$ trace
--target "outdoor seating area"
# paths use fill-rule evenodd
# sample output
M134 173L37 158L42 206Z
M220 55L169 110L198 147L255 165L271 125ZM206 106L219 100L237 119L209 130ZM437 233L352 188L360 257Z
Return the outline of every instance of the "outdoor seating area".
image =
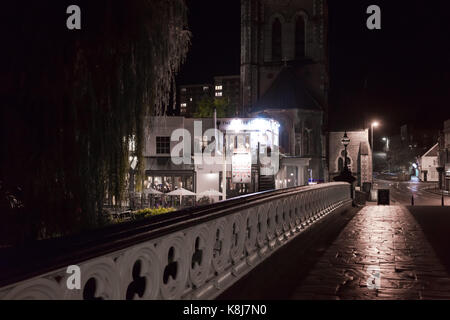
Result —
M178 188L170 192L165 193L149 187L142 192L137 192L130 195L128 201L124 201L121 206L105 205L104 208L107 219L111 221L128 221L136 219L136 213L142 210L155 210L163 208L178 210L184 208L213 203L219 201L219 197L223 196L221 192L211 189L198 193L199 194L183 188Z

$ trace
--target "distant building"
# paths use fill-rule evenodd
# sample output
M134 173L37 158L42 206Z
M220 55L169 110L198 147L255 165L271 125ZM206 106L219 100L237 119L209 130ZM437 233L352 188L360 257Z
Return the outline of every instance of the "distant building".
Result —
M233 106L236 111L234 115L237 115L239 109L240 99L240 75L232 75L228 76L218 76L214 77L214 98L221 98L225 100L229 104Z
M199 101L206 97L209 98L213 97L214 93L213 86L214 85L205 83L207 84L199 84L183 85L179 86L179 112L180 116L191 117L194 115L197 110L197 105Z
M440 135L439 140L438 163L438 167L437 169L439 173L439 189L449 192L450 190L450 119L444 122L444 128Z
M439 180L439 175L437 170L438 164L438 150L439 146L437 142L433 147L432 147L423 155L419 159L419 179L424 182L435 182Z
M217 118L216 128L225 134L223 145L217 149L221 152L226 148L230 157L225 165L215 163L199 162L194 152L199 147L203 152L207 146L211 144L206 135L206 131L215 127L213 118L157 117L151 117L147 122L145 132L145 146L143 155L146 160L145 170L146 178L144 184L146 188L150 187L161 192L167 193L181 187L197 193L203 192L212 189L222 193L225 187L227 198L249 193L260 191L266 181L260 177L269 175L263 171L266 166L259 161L261 154L268 154L273 150L278 149L279 139L279 123L271 119L251 118ZM307 184L307 174L305 169L291 174L284 182L286 172L283 168L270 177L273 182L275 178L284 181L277 186L284 187L299 185ZM171 153L180 142L171 140L171 136L178 129L185 129L182 141L190 142L190 148L184 148L182 156L191 163L174 163Z
M350 142L347 148L347 164L354 177L357 177L356 184L361 187L365 182L372 183L372 151L369 142L369 129L360 129L362 130L347 131ZM345 159L345 149L341 141L345 132L329 132L329 167L330 181L341 172L344 167Z

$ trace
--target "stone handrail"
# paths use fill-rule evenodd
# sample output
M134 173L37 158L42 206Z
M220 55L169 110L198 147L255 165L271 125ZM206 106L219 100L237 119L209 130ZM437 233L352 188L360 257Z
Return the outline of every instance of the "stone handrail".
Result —
M81 236L55 240L38 244L30 248L0 254L0 299L214 299L277 250L292 240L306 228L326 215L345 210L351 205L349 183L327 183L313 186L290 188L259 193L228 200L215 204L183 210L162 216L118 226ZM67 281L71 275L68 271L68 265L77 265L80 269L80 289L68 289Z

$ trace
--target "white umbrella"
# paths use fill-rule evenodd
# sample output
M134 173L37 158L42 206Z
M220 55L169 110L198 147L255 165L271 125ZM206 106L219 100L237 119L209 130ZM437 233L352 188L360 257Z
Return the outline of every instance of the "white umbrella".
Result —
M189 196L196 195L196 193L195 193L183 188L178 188L180 189L177 189L168 193L167 194L167 195L180 196Z
M183 188L178 188L180 189L177 189L168 193L167 194L167 195L174 196L180 196L180 204L182 204L182 196L194 196L197 194L195 193Z
M197 195L197 196L204 197L204 196L209 197L219 196L223 196L223 193L222 193L218 191L213 189L209 189L209 190L204 191L198 194Z
M163 193L161 192L150 187L151 188L147 188L143 190L144 194L151 194L158 195Z

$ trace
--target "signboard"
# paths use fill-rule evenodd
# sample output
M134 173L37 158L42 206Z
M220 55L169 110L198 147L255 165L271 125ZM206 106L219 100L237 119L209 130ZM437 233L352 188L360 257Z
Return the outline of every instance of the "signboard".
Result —
M232 183L251 183L251 156L250 152L246 153L237 153L233 154L232 159Z

